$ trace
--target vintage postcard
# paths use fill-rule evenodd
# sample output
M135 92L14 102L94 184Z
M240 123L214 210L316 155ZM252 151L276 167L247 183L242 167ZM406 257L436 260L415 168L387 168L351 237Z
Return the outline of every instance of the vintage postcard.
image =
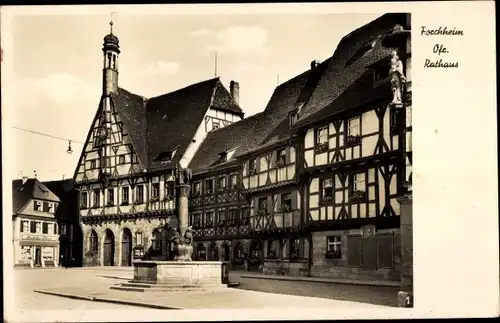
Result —
M465 2L188 5L1 7L1 26L4 297L7 322L186 320L355 319L498 316L499 309L498 221L496 143L496 78L494 2Z

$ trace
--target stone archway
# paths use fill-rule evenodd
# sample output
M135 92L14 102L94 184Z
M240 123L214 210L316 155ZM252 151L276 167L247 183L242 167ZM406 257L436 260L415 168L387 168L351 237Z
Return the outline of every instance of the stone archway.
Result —
M121 250L121 265L124 266L131 266L132 264L132 233L129 228L124 228L122 233Z
M105 233L103 251L103 265L106 266L114 266L115 243L115 237L112 231L108 229L106 229Z
M198 243L195 248L194 256L194 260L201 261L206 261L207 254L206 253L206 249L203 243Z
M240 242L236 242L233 247L231 261L233 268L237 267L241 267L241 269L243 268L244 264L244 253L245 255L243 244Z
M222 261L229 262L231 259L231 250L228 243L226 242L224 242L221 246L220 250L221 252L221 257Z
M213 243L209 246L208 253L208 260L213 261L217 261L219 260L218 253L217 245L214 243Z

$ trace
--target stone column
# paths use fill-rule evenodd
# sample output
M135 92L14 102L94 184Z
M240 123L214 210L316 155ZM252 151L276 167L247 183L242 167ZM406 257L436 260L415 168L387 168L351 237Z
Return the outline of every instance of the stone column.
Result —
M179 233L181 237L183 237L188 227L188 198L190 189L190 185L186 184L180 184L176 186L177 193L176 206L178 217L178 223Z
M401 250L401 263L400 267L401 277L401 289L398 294L398 307L413 307L413 240L412 217L412 193L401 196L397 199L400 204L400 228Z

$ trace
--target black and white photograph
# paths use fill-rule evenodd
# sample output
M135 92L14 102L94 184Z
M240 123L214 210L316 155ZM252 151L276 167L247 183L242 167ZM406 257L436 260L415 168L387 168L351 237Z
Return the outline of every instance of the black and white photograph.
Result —
M7 129L10 137L5 137L3 183L12 191L4 201L4 228L12 228L12 235L4 239L4 270L11 270L12 312L115 310L119 312L232 309L264 313L270 309L312 311L319 309L348 312L350 318L363 311L410 311L426 298L414 292L414 238L426 239L425 225L413 230L413 196L432 184L414 186L413 169L422 180L426 175L424 166L413 166L412 39L434 33L460 38L461 26L435 27L412 23L415 14L401 6L383 11L314 13L227 14L197 10L184 14L140 14L125 10L126 6L88 6L89 12L78 12L80 6L67 6L73 13L9 13L9 40L8 51L2 37L2 73L8 64L9 79L2 77L2 97L8 87L9 105L2 99L2 129ZM447 44L426 48L433 58L413 60L421 75L430 65L443 74L461 67ZM415 133L446 131L428 124L419 117ZM418 216L431 223L430 217L441 216L418 211ZM169 8L190 7L171 4ZM6 213L5 204L13 209Z

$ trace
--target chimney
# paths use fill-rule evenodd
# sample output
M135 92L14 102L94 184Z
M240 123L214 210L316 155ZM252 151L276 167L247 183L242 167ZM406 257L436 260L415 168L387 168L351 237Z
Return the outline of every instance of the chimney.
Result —
M238 105L239 105L239 83L234 81L231 81L230 84L230 93L233 98Z
M22 183L23 185L27 182L28 178L27 176L23 176L22 179Z
M310 65L311 69L311 70L317 67L321 62L318 60L313 60Z

